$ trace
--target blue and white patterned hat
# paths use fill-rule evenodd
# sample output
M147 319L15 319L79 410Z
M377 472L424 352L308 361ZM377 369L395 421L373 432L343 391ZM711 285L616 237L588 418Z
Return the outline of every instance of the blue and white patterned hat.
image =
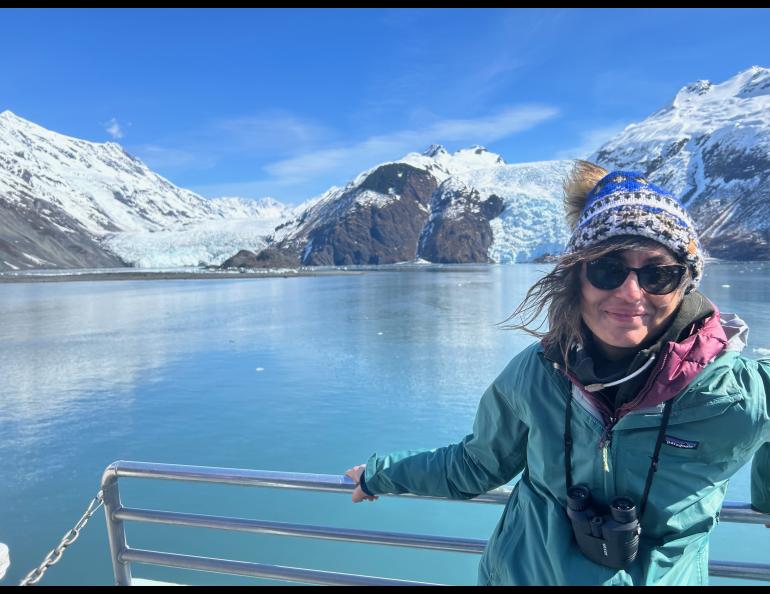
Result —
M689 290L696 288L701 279L704 261L702 250L694 223L679 200L671 193L651 183L638 172L613 171L602 178L588 194L579 218L566 248L566 254L578 251L615 236L632 235L647 237L666 246L690 268L692 280Z

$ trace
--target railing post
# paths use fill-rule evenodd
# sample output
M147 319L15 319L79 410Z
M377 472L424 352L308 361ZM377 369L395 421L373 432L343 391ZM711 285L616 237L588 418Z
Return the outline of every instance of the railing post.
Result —
M102 478L102 489L107 529L116 586L132 586L132 580L130 564L121 560L121 555L127 548L124 526L124 521L114 519L114 514L121 506L119 494L117 468L118 462L110 465L105 471Z

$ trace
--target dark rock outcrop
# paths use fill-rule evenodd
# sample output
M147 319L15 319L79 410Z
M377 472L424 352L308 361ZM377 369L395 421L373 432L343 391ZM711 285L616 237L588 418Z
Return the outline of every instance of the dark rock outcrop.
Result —
M539 263L537 264L546 263L553 263L557 261L560 256L559 254L545 253L532 260L532 263Z
M394 263L413 259L417 251L418 238L428 215L428 204L437 185L436 179L427 172L403 163L395 163L379 167L358 186L351 189L340 197L324 216L308 233L302 259L303 265L365 265Z
M418 256L426 260L437 263L487 263L491 261L487 254L493 239L493 232L488 222L501 214L504 208L503 199L493 194L483 201L476 189L468 188L450 180L450 183L443 184L434 195L432 203L430 220L423 230L419 242Z
M9 204L4 197L0 195L0 271L21 270L36 268L52 268L124 267L128 264L105 248L72 217L51 203L28 196L24 196L14 201L13 205Z
M221 269L236 268L295 268L299 266L299 262L298 255L289 253L273 248L265 248L257 254L248 250L242 250L224 262L220 267Z

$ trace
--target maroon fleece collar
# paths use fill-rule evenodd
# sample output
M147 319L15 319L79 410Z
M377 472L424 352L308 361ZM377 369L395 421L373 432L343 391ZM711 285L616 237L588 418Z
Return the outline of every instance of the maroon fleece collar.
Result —
M715 309L714 314L704 320L690 336L678 342L668 342L660 351L657 362L648 377L647 381L636 397L623 405L613 414L604 401L591 392L587 391L582 383L570 373L565 373L571 382L576 385L590 402L602 412L606 424L614 417L615 422L633 410L656 406L675 397L695 378L702 369L711 362L726 348L728 340L720 321L719 311Z

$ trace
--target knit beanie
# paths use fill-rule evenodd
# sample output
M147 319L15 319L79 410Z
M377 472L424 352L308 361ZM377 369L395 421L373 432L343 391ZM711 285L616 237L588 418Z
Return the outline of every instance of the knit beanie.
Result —
M666 246L683 262L689 267L692 279L688 291L697 287L701 279L704 261L703 254L694 223L679 200L670 192L649 182L641 173L625 171L613 171L601 178L588 194L564 253L572 253L594 245L609 238L622 235L638 235L654 240Z

